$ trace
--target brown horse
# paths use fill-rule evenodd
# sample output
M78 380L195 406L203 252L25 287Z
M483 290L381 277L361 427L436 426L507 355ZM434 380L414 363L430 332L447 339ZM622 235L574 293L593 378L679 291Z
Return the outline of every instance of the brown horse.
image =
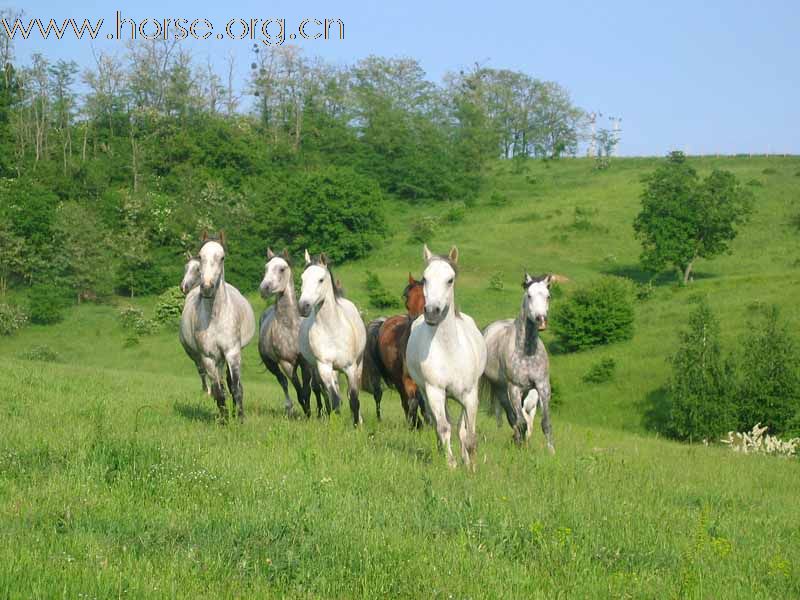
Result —
M406 418L411 426L420 427L423 423L417 410L425 408L420 406L421 397L413 380L409 377L404 368L406 348L412 323L424 310L425 302L422 282L416 280L409 273L408 284L403 293L407 314L375 319L367 326L367 340L364 365L363 388L375 397L377 415L380 420L380 403L382 395L382 382L398 391Z

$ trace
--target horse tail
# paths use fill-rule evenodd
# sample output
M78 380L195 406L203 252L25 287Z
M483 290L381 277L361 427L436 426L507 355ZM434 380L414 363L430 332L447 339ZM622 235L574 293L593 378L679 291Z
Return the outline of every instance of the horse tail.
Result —
M502 424L503 408L497 398L497 388L486 375L482 375L479 381L479 401L487 400L487 414L495 417L499 428Z
M379 347L379 335L381 327L386 320L384 316L370 322L367 327L367 336L364 356L362 378L362 388L373 394L381 389L382 380L387 381L387 375L380 356Z

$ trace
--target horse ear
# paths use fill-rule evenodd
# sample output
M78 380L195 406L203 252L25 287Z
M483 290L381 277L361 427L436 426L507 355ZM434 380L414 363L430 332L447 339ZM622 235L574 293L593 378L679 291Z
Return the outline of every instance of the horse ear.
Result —
M186 256L187 261L192 260L192 255L190 251L188 249L185 253L185 258Z
M225 235L224 230L221 230L219 234L219 240L220 245L225 246Z
M449 253L449 259L453 264L457 264L458 260L458 251L457 246L454 245L451 249Z
M282 252L282 256L288 263L289 258L289 254L286 248L284 248Z
M433 255L432 254L427 245L428 244L424 244L423 256L426 263L430 261Z
M275 255L271 248L269 246L267 249L267 256L268 260L270 260L275 257Z
M327 266L328 262L328 258L324 252L320 254L320 262L322 266Z
M524 274L523 285L524 288L527 288L532 282L533 284L533 279L530 274L526 271Z
M309 253L307 249L305 249L304 252L304 258L306 265L312 264L311 263L311 258Z
M411 273L409 271L408 277L408 281L409 285L413 285L417 282L416 281Z
M547 274L544 279L545 284L549 287L555 280L555 278L553 274Z
M207 229L205 229L202 231L201 240L203 242L204 242L208 240L209 238Z

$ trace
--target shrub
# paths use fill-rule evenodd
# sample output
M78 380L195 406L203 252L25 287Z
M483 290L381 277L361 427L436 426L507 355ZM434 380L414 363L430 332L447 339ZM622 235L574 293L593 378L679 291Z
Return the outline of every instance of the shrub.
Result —
M504 284L501 272L493 272L489 279L488 286L489 289L495 291L502 291L504 288Z
M441 218L442 222L449 224L453 224L460 223L464 219L466 212L466 206L464 202L454 202Z
M366 276L365 285L366 286L370 304L375 308L381 309L399 307L399 299L386 288L384 287L377 274L371 271L366 271Z
M0 303L0 335L6 336L11 335L24 326L28 321L28 316L23 309L15 305L4 303Z
M598 384L607 382L613 379L616 363L613 358L603 358L592 366L587 373L583 375L582 380L586 383L594 383Z
M633 335L634 315L632 299L632 287L629 281L616 277L607 276L597 280L586 287L579 289L563 302L556 305L553 316L556 334L562 347L569 351L576 351L611 343L631 339Z
M636 285L636 299L641 302L644 302L652 298L655 292L655 287L652 280L650 280L645 283L640 283Z
M171 287L161 294L156 301L155 310L154 322L161 326L172 325L177 323L180 319L184 304L185 299L179 287Z
M765 168L762 170L762 174L767 175L772 175L777 174L777 170L773 168Z
M754 178L749 180L746 184L747 185L753 187L763 187L763 182Z
M439 221L435 217L429 216L418 216L410 223L410 236L409 241L417 243L424 243L430 241L437 231L439 226Z
M34 346L19 354L19 357L24 360L38 361L43 362L60 362L61 360L60 355L46 345L37 345L39 346Z
M735 399L735 388L731 362L723 360L719 342L719 323L704 299L690 315L688 329L680 333L680 345L678 351L671 357L672 373L668 388L670 404L667 422L667 433L679 439L694 440L716 440L727 432L735 429L738 421Z
M499 207L503 207L509 204L509 200L507 196L495 190L490 196L489 200L489 204L493 206Z
M142 310L136 307L130 305L120 309L118 315L122 328L127 332L136 335L145 335L151 333L154 329L154 324L151 320L146 319Z
M738 395L739 409L738 430L747 430L754 423L760 423L767 427L772 435L791 434L800 434L798 418L800 414L800 348L785 324L780 321L778 308L773 306L764 310L763 322L757 326L748 343L739 356L739 376Z
M37 285L30 288L28 295L29 304L28 309L30 322L43 325L53 324L62 321L64 317L63 312L69 301L64 297L63 292L54 287L43 285Z

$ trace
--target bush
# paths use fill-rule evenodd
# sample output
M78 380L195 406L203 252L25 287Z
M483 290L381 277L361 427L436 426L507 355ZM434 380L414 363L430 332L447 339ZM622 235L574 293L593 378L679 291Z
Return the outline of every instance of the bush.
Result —
M25 351L19 354L19 357L24 360L47 362L61 362L61 358L59 354L54 351L49 347L45 345L41 345L32 347Z
M366 276L365 285L367 289L370 304L375 308L379 309L399 307L399 299L386 288L385 288L376 273L370 271L366 271Z
M493 191L489 199L489 203L491 206L502 207L509 205L509 200L507 196L497 191Z
M490 290L497 291L502 291L504 288L504 284L501 272L493 272L489 278L488 287Z
M655 292L655 287L652 280L650 280L645 283L640 283L636 285L636 299L641 302L644 302L652 298Z
M688 329L680 333L680 347L671 359L672 373L668 388L670 404L667 422L667 433L679 439L692 440L717 440L728 431L735 430L738 422L732 364L723 360L719 342L719 323L704 299L690 315Z
M780 321L778 308L773 306L764 311L763 322L754 328L754 333L740 355L738 372L739 430L746 431L757 423L767 426L770 433L776 435L800 433L798 417L800 417L800 348L785 324Z
M422 243L429 242L438 230L439 222L435 217L429 216L418 216L410 223L410 236L409 241L416 243Z
M754 178L749 180L746 184L747 185L753 187L763 187L763 182Z
M179 287L171 287L161 294L156 301L155 310L154 322L162 326L174 325L179 322L183 308L185 299Z
M136 307L130 305L120 309L118 315L122 328L127 332L136 335L145 335L153 332L155 328L153 321L146 319L142 310Z
M762 170L762 174L767 175L773 175L777 174L777 170L773 168L766 168Z
M562 303L556 305L553 316L556 334L562 347L569 351L577 351L632 338L634 327L634 315L632 297L632 286L628 280L616 277L607 276L597 280L585 288L579 289Z
M583 375L582 380L586 383L593 383L597 384L607 382L613 379L616 363L613 358L604 358L592 366L587 373Z
M28 321L28 315L22 309L15 305L4 303L0 303L0 335L6 336L11 335L24 326Z
M454 202L442 217L442 222L449 224L454 224L462 222L466 213L466 206L464 202Z
M62 321L64 317L63 312L69 302L60 290L54 287L41 285L31 287L28 294L29 304L28 309L30 321L33 323L43 325L53 324Z

